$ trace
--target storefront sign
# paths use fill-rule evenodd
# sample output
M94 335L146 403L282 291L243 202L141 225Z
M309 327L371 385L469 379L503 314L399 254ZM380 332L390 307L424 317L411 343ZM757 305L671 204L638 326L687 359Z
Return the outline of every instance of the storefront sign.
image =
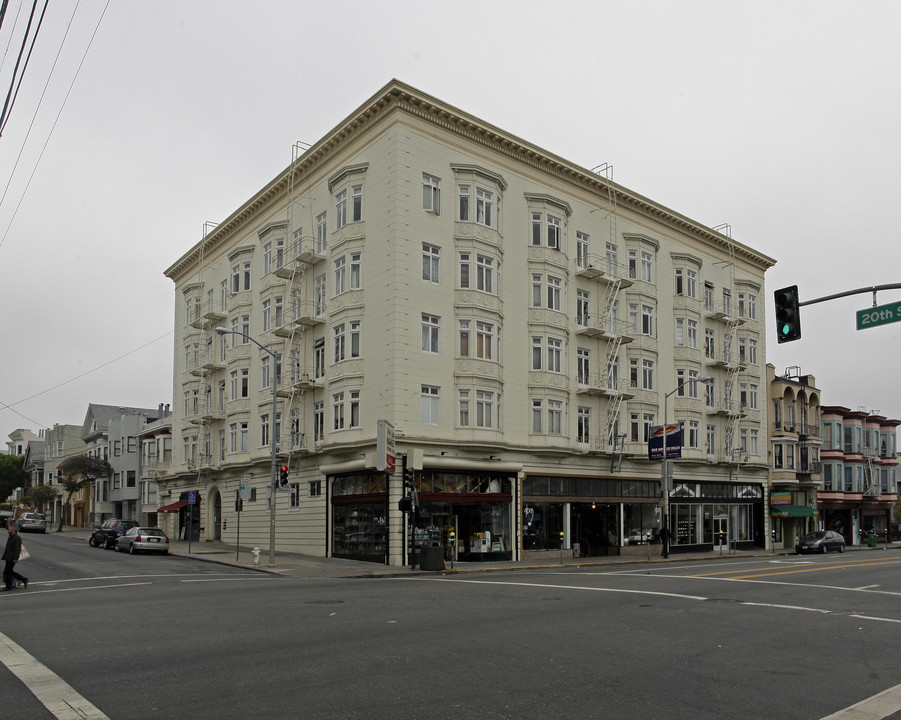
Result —
M377 448L376 469L379 471L395 472L396 464L395 431L393 425L385 420L379 420L377 426Z
M790 492L771 492L770 499L770 505L792 505L792 493Z

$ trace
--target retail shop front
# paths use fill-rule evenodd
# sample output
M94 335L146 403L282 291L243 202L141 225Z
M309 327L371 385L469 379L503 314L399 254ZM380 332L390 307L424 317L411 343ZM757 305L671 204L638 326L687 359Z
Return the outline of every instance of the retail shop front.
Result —
M413 525L412 536L408 536L408 550L417 554L422 547L436 543L445 549L445 559L475 562L513 559L513 538L512 517L513 491L516 481L516 473L494 472L488 470L460 471L436 469L425 469L416 473L418 505L410 519ZM452 531L454 542L450 542Z
M616 555L647 551L643 546L658 543L661 517L659 481L617 478L529 475L523 481L522 547L526 555L568 549L582 557Z
M331 489L331 553L334 557L367 561L388 564L388 498L387 477L384 472L362 471L332 476L329 485Z
M705 551L725 547L734 547L738 549L751 549L755 547L765 547L764 530L764 489L761 484L745 483L723 483L696 481L676 481L670 497L670 517L674 531L671 541L672 553Z

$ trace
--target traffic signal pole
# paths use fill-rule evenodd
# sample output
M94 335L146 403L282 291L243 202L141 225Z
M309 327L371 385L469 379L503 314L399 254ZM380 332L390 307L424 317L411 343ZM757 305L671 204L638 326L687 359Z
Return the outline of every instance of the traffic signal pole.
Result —
M800 339L801 335L799 307L806 306L853 295L869 293L873 293L873 307L877 307L876 293L881 290L888 290L901 289L901 283L891 283L860 288L829 295L804 301L800 300L797 286L791 286L774 291L775 312L777 327L777 342L782 343Z

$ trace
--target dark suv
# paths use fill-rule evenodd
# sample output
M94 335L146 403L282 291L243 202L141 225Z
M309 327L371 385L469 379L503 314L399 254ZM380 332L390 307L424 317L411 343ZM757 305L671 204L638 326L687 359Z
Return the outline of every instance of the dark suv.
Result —
M100 525L95 527L93 532L88 541L91 547L103 547L107 549L115 547L117 538L133 527L137 527L140 524L134 520L110 519L105 521Z

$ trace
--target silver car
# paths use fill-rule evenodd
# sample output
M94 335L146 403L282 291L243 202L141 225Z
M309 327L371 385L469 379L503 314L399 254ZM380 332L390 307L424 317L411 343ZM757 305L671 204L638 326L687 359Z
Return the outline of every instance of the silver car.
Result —
M35 532L46 533L48 521L42 513L26 512L19 516L17 522L17 531L31 531Z
M119 552L127 552L134 554L141 552L154 552L166 555L169 549L169 538L163 530L155 527L133 527L117 538L115 548Z

